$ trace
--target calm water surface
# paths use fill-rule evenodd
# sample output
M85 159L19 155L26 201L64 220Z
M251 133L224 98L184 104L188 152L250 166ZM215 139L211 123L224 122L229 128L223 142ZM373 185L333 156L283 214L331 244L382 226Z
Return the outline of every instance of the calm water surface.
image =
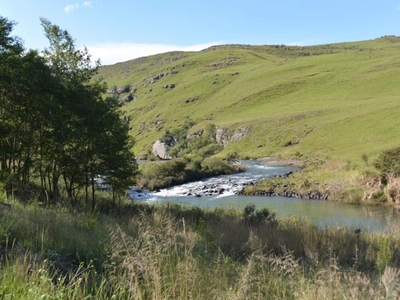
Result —
M131 197L136 200L152 203L161 203L172 202L184 205L203 207L212 209L217 208L227 208L242 209L247 205L253 203L259 208L267 208L273 211L279 216L289 216L293 215L310 219L314 223L323 228L329 226L346 226L363 229L365 231L386 231L388 224L396 223L400 225L400 213L397 209L385 207L376 207L346 204L321 200L314 200L279 197L249 196L241 196L235 195L235 191L242 189L247 184L278 175L283 175L290 171L296 171L296 169L291 167L281 167L260 165L258 161L242 161L248 168L247 172L238 174L221 176L169 188L156 193L148 192L130 191ZM190 192L194 193L205 186L216 186L224 188L224 192L220 195L216 196L204 196L200 197L188 196L182 195Z

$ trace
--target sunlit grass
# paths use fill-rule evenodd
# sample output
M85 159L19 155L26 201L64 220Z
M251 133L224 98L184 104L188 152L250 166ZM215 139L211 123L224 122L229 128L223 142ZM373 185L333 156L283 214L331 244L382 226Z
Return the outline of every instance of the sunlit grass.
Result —
M192 53L172 53L153 56L102 68L100 73L111 86L135 85L138 99L123 107L124 113L132 117L133 135L137 142L134 150L137 155L146 154L153 144L166 130L180 127L188 116L197 123L193 131L203 128L208 122L233 130L245 126L253 128L251 134L240 142L230 144L221 155L236 151L241 157L258 157L270 155L292 158L297 152L306 157L317 157L330 160L340 159L358 161L361 154L365 153L373 159L384 149L398 145L400 133L398 116L399 82L398 68L400 61L398 39L388 37L369 41L305 47L220 46L210 50ZM146 83L147 78L161 74L166 74L172 70L179 73L165 77L152 84ZM165 84L176 83L174 90L164 89ZM163 121L162 127L156 127L152 121ZM188 98L197 98L195 102L185 103ZM284 146L292 142L288 148Z
M125 204L120 207L120 212L106 215L62 211L24 207L13 203L12 210L0 211L1 246L0 251L0 294L2 298L22 299L243 299L396 299L399 295L400 257L398 251L400 241L397 227L389 224L388 233L369 233L341 227L333 227L321 230L307 220L296 217L280 218L277 223L263 222L249 223L240 211L218 209L214 210L186 207L171 204L153 207L142 204Z

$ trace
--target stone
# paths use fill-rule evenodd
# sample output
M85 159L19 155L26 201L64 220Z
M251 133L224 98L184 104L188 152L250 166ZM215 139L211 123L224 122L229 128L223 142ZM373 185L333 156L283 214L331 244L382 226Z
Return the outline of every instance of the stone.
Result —
M241 140L243 138L250 134L251 130L251 128L247 127L242 127L234 133L230 139L230 142L237 142Z
M230 136L229 129L224 128L220 127L217 127L216 130L216 140L220 145L224 147L228 144L230 140Z
M170 146L169 146L165 143L164 143L159 140L157 140L153 145L152 150L153 154L159 158L159 159L166 160L171 160L172 158L169 153Z
M174 84L169 84L163 87L166 89L172 89L176 87L176 85Z

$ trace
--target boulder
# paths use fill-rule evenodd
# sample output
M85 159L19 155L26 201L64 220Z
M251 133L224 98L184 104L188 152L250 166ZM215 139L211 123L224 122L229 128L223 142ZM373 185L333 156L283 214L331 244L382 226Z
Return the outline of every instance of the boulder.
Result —
M172 158L169 154L169 152L170 146L169 146L165 143L164 143L159 140L157 140L153 145L152 150L153 154L159 158L159 159L166 160L171 160Z

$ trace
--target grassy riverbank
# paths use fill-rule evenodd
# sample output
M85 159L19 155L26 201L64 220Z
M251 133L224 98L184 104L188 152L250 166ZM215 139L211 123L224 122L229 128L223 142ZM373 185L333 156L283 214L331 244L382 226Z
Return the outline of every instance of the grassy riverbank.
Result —
M245 171L245 167L237 164L232 164L219 158L213 157L204 157L194 155L169 161L157 162L149 162L146 164L141 166L139 173L137 176L137 185L141 188L152 190L171 187L172 186L202 179L214 176L232 174Z
M384 150L377 159L373 161L368 161L368 157L361 156L358 163L353 163L349 161L343 166L340 161L330 161L315 159L303 161L288 161L276 159L272 160L273 165L283 165L288 164L301 166L301 170L282 176L274 177L258 182L256 185L247 187L242 193L248 195L282 196L323 200L328 200L352 204L400 206L400 169L398 166L398 158L400 154L400 147ZM266 162L271 161L270 157Z
M352 229L335 227L321 230L306 220L295 217L278 219L266 210L257 211L249 205L244 212L218 209L213 211L196 208L181 207L177 205L153 206L136 203L126 203L112 208L99 206L97 213L80 212L64 209L48 209L11 203L11 209L0 209L1 264L0 269L0 295L5 298L24 299L140 299L372 299L397 299L399 293L400 255L397 250L400 246L399 227L391 224L386 233L368 233Z

